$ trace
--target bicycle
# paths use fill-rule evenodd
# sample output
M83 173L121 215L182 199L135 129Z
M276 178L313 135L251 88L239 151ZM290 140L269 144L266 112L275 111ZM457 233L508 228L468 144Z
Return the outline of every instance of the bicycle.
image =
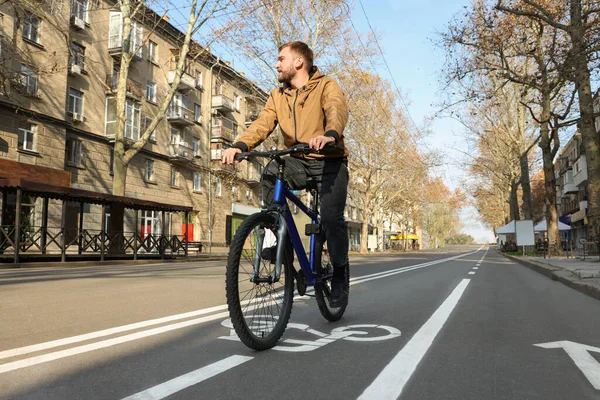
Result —
M294 294L294 280L299 296L305 296L308 287L314 287L314 296L321 314L329 321L338 321L345 312L346 306L334 307L330 305L333 268L329 260L328 252L324 250L325 234L320 224L318 191L314 181L309 182L306 189L311 193L310 206L306 206L293 193L284 179L284 166L283 157L295 153L315 153L306 145L296 145L288 149L263 152L253 151L236 154L236 160L247 160L254 157L266 157L278 164L273 203L267 209L247 217L238 228L230 248L227 264L226 281L226 292L228 308L233 326L240 340L248 347L257 350L264 350L274 347L283 334L290 318ZM288 205L287 199L312 220L305 227L305 234L310 236L310 247L307 255ZM349 267L346 271L345 290L349 291ZM293 265L295 253L300 267L298 271Z

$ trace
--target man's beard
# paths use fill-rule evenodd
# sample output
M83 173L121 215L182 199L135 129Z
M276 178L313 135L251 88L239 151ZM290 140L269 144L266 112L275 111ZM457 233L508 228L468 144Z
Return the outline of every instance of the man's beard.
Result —
M278 74L278 81L281 83L285 83L289 84L294 77L296 75L291 71L283 71Z

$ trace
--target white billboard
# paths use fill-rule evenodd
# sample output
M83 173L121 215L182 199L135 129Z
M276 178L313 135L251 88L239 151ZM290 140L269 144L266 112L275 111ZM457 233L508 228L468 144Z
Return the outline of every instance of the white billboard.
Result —
M516 242L517 246L531 246L535 245L534 225L532 220L524 220L520 221L516 221Z

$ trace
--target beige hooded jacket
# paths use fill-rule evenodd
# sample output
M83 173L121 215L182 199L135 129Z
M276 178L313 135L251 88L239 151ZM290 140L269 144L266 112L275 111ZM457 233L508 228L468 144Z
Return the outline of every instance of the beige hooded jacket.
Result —
M336 142L334 147L324 149L318 154L310 154L309 158L332 157L340 157L347 156L348 152L345 146L343 133L348 117L347 107L344 95L337 83L332 79L318 72L318 68L314 67L312 74L306 85L301 88L282 87L274 89L270 94L265 107L260 114L257 120L241 135L233 146L239 148L243 151L249 151L259 145L271 134L278 124L283 135L285 149L297 143L308 144L311 138L322 135L334 137Z

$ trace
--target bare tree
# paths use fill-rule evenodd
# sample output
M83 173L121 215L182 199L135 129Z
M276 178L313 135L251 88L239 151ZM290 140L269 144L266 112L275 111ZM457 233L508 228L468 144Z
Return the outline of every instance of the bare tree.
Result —
M597 67L597 54L600 44L600 5L597 1L587 0L571 0L567 2L555 0L499 0L495 8L510 15L524 17L566 34L569 40L568 45L561 54L551 54L551 56L562 56L564 60L564 76L575 84L580 115L578 126L581 132L587 160L588 184L588 202L590 226L588 234L593 235L600 233L600 146L594 122L594 96L598 97L598 92L594 93L592 89L591 71Z
M240 19L229 18L223 21L222 25L215 28L215 33L221 37L224 45L243 55L246 60L250 61L252 74L263 87L271 87L279 85L274 67L277 50L281 45L291 41L299 40L308 44L314 52L316 64L330 76L338 76L340 72L364 63L367 57L374 55L373 40L367 36L361 37L352 29L350 17L351 1L339 0L284 0L268 2L261 0L231 0L230 15L243 15ZM360 42L365 46L356 46Z

